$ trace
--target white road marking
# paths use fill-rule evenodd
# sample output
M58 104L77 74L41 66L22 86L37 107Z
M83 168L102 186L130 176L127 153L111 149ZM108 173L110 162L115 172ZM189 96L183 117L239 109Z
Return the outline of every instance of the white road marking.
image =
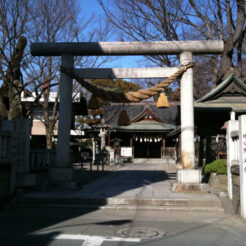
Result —
M100 246L105 241L116 241L135 242L139 242L142 240L139 238L130 238L112 237L95 236L76 234L59 234L61 235L54 236L53 239L60 240L84 240L84 243L83 241L82 246Z
M102 245L103 241L104 243L104 239L105 238L96 236L92 236L90 237L89 237L83 242L81 246L98 246Z

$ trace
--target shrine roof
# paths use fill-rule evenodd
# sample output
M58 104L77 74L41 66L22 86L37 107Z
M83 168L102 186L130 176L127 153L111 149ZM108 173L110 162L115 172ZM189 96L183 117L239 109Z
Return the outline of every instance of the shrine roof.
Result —
M118 128L118 121L119 115L122 110L126 110L132 124L132 125L138 122L133 120L137 120L139 123L142 119L141 116L144 116L147 108L153 117L153 121L148 121L143 125L146 129L147 125L155 124L152 127L154 126L158 128L158 124L154 123L154 119L158 123L166 124L167 129L169 124L174 125L179 125L179 117L180 111L178 102L170 102L170 108L156 108L156 102L141 102L139 103L134 103L124 104L118 103L113 103L105 107L104 110L105 123L109 125L112 128ZM137 123L136 127L137 128L140 126ZM163 124L164 129L166 129Z
M199 99L194 103L194 105L196 109L207 108L223 108L226 110L230 109L235 111L240 112L246 111L246 85L234 74L230 74L224 81L206 95Z
M132 124L128 126L120 126L114 127L118 130L139 132L144 131L152 131L156 132L156 131L160 132L173 130L177 128L177 126L173 124L163 123L162 123L155 121L148 122L143 120Z

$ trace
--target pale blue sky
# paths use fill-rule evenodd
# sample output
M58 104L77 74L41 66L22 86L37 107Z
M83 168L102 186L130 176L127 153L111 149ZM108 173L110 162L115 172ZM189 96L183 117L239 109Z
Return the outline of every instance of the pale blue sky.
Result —
M93 14L95 14L95 16L99 16L100 14L103 18L104 14L104 13L101 7L98 3L97 0L77 0L81 7L81 14L85 14L87 18ZM115 60L104 65L104 67L143 67L143 64L139 64L139 62L141 59L141 57L137 56L123 56ZM108 41L119 41L115 36L111 38L110 37ZM104 2L107 2L110 6L110 2L113 0L104 0Z

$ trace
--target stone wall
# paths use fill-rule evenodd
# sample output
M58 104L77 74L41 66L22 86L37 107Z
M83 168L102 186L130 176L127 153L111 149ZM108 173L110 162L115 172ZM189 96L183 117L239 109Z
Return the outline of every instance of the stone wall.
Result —
M17 118L10 121L2 121L2 130L10 132L11 136L9 146L9 160L11 164L11 186L13 190L15 186L16 187L20 187L33 186L35 185L35 175L29 173L30 169L29 165L30 145L31 123L30 119L21 118Z
M222 191L227 192L227 175L221 174L217 174L212 172L211 174L210 172L209 183L209 184L213 189Z
M11 164L15 166L17 174L24 174L29 173L29 161L30 141L30 137L31 123L30 119L18 118L19 119L14 119L10 121L3 121L2 126L3 130L11 132L10 148L9 153Z
M234 165L231 167L232 179L232 192L233 196L232 199L232 204L235 212L238 213L240 212L240 176L239 167L238 165Z

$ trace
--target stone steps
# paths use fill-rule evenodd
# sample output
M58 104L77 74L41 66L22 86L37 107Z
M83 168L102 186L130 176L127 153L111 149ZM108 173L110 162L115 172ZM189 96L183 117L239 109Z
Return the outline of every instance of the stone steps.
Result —
M46 207L69 207L73 208L90 209L94 210L95 209L100 209L127 210L148 210L167 211L188 212L207 212L220 213L224 213L225 211L223 207L213 207L193 206L151 206L131 205L93 205L87 204L89 205L79 204L54 204L26 203L19 203L18 206L23 207L29 207L27 206L34 207L41 207L39 206Z
M148 165L157 164L164 164L166 163L168 165L176 165L175 162L175 160L169 160L167 161L166 159L158 158L134 158L133 160L133 164L150 164Z
M20 206L77 206L82 208L103 209L130 209L134 210L142 209L172 211L185 211L224 212L220 199L214 194L204 192L200 193L178 193L172 192L172 186L176 177L176 171L175 167L161 164L157 165L145 165L138 164L124 167L119 171L102 177L84 186L81 190L75 191L67 191L53 190L41 192L32 192L23 196L19 201ZM162 173L163 168L167 175Z
M143 199L139 198L137 199L116 197L112 198L96 198L74 197L52 197L48 196L38 197L25 196L20 199L19 204L24 205L48 205L78 206L84 208L94 208L131 209L148 209L172 211L203 211L224 212L224 210L219 199L215 199L213 200L209 199L189 198L191 199L184 198L176 199L172 198L168 199Z

